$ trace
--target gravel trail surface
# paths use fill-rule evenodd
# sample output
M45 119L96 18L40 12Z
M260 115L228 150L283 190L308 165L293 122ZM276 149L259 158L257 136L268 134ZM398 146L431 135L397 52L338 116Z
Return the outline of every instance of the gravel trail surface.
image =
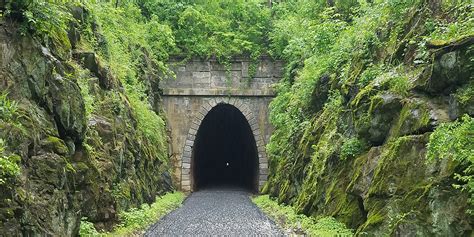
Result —
M217 235L222 236L253 236L257 235L274 236L280 236L284 234L274 223L251 202L249 193L245 191L234 189L210 189L192 193L185 201L181 207L168 214L148 229L144 236L213 236Z

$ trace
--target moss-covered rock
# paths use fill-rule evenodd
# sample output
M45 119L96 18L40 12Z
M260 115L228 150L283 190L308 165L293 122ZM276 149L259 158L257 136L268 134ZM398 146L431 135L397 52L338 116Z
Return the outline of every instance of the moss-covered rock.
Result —
M383 143L387 137L390 130L395 117L399 114L402 106L401 99L400 97L392 93L381 93L372 97L370 101L370 106L366 114L364 114L356 119L355 124L355 128L359 136L365 139L375 145L379 145Z
M67 147L65 142L61 139L57 137L53 136L50 136L48 137L39 142L42 148L51 152L53 152L60 155L65 155L69 153L68 147Z
M470 207L470 194L464 190L456 189L460 184L456 174L466 169L465 165L446 159L429 162L426 158L426 148L430 134L441 124L450 122L466 113L472 115L473 90L472 85L472 46L472 37L446 42L439 46L428 45L428 50L423 52L413 43L420 39L413 36L422 26L416 22L428 17L424 13L416 12L404 35L412 40L391 38L391 42L383 42L383 55L375 55L368 65L355 56L345 64L344 73L311 65L313 71L321 70L331 75L331 80L339 83L315 83L311 102L302 109L305 117L295 119L305 131L292 133L290 138L270 140L270 177L263 191L278 197L278 201L292 205L300 212L310 216L332 216L355 230L357 236L471 236L474 221L467 211ZM344 96L336 108L329 105L330 92L338 91ZM355 140L360 145L354 155L348 156L346 151ZM390 55L390 64L381 63L385 54ZM413 59L422 55L427 56L415 63ZM276 135L288 130L277 128ZM393 62L394 58L403 59L403 63ZM390 53L387 45L396 51Z
M0 192L0 235L17 236L22 235L33 236L40 235L63 236L73 236L77 235L81 218L86 217L102 229L110 229L118 218L117 213L131 207L137 207L146 202L151 203L156 196L171 189L167 160L166 134L164 130L154 131L164 142L157 144L146 137L137 127L137 116L115 77L94 58L97 68L81 68L82 59L78 58L80 62L68 61L73 59L60 57L71 53L69 48L63 48L60 54L57 49L42 45L40 41L30 35L23 36L19 33L17 24L0 22L0 52L3 60L0 60L0 91L8 93L8 99L14 101L18 107L14 120L5 123L0 119L0 137L6 141L8 153L21 155L21 171L18 178L10 183L9 188ZM81 86L87 85L89 90L85 92ZM76 40L80 40L80 36L70 36ZM85 111L87 102L90 110ZM77 47L78 42L74 42L73 46ZM90 106L96 107L91 111Z
M109 69L102 65L94 52L74 52L73 57L81 63L84 67L92 72L99 80L99 85L104 89L108 90L114 88L118 88L119 84L118 80L112 74Z
M432 204L446 201L447 192L456 199L450 200L459 204L466 201L467 195L460 195L458 190L454 190L450 185L454 182L453 177L455 165L450 161L441 161L434 163L427 163L425 157L428 134L402 137L385 145L382 151L369 188L366 192L368 197L364 199L364 206L368 212L368 221L358 229L358 233L368 232L376 235L427 236L433 235L450 236L456 236L466 232L469 218L465 212L454 212L449 204L443 207ZM450 226L445 223L464 219L464 228L462 225ZM443 213L447 216L444 221L431 217L439 215ZM441 190L445 195L433 195ZM457 209L464 209L466 205L459 205Z
M474 79L471 79L468 84L458 89L455 93L450 96L449 103L449 115L452 120L459 118L464 114L467 114L474 118Z
M474 72L474 67L472 67L472 60L474 57L474 52L473 48L474 36L470 36L451 42L447 42L434 46L433 45L432 56L433 60L432 65L426 68L424 72L416 82L416 88L432 94L441 93L445 94L452 93L454 89L466 83L470 80L472 80L472 76Z

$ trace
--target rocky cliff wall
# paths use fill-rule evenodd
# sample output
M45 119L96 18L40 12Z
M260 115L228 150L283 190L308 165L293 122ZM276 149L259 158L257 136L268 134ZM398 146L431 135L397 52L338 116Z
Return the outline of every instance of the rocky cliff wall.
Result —
M109 228L117 219L118 212L154 200L156 195L172 189L168 168L167 141L164 124L160 130L152 131L163 139L159 144L149 139L137 128L138 112L130 102L121 83L97 56L94 51L83 51L74 47L80 38L79 30L72 25L68 35L72 48L55 48L36 37L20 34L19 27L16 23L1 21L0 26L0 89L1 95L0 134L3 159L9 158L11 167L19 167L19 172L0 172L5 182L0 182L0 236L37 235L72 236L77 234L81 218L85 217L99 228ZM147 68L154 67L144 61L142 79L146 80ZM159 115L159 98L155 98L154 108ZM151 88L151 82L146 83L150 94L155 93L157 88ZM76 9L75 16L84 17L83 9Z
M427 159L427 149L431 134L441 124L459 120L464 116L472 129L472 122L474 98L472 94L473 82L474 37L468 36L454 41L428 45L429 62L409 69L402 67L372 78L370 84L357 84L353 82L370 76L370 68L363 73L364 63L355 58L350 61L348 82L338 81L337 74L325 74L316 80L310 99L310 108L300 109L310 114L307 120L301 123L302 130L294 129L295 133L286 140L281 138L282 127L277 127L267 149L269 153L270 176L264 191L284 202L295 206L298 211L310 216L333 216L355 230L356 235L366 236L468 236L472 234L472 217L468 212L470 204L468 191L454 188L468 184L456 176L469 174L468 163L441 157L431 160ZM466 149L472 159L474 137L468 133L462 135L468 142L458 144L459 148ZM401 43L405 57L398 59L412 66L413 49ZM440 146L447 150L450 157L455 157L455 151L444 140ZM445 137L450 141L456 137Z

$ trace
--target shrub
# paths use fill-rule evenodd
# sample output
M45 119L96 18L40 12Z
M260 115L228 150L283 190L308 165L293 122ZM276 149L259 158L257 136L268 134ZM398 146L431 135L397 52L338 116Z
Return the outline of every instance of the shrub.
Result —
M15 155L7 155L5 148L5 143L3 139L0 139L0 186L5 184L10 180L8 179L13 179L20 174L20 168L19 163L21 159L19 156Z
M116 227L112 233L99 233L94 227L94 225L85 218L82 219L80 229L80 236L134 236L138 232L144 230L157 221L157 220L173 210L179 207L185 198L184 194L180 192L172 192L174 193L169 193L157 198L155 202L150 205L148 204L144 204L139 208L132 208L127 211L119 213L119 220L120 222Z
M82 218L81 220L79 234L81 236L90 236L88 237L95 236L100 236L100 234L95 228L93 223L88 221L87 222L87 218Z
M364 144L357 138L351 138L344 140L344 141L341 147L340 159L345 160L349 158L353 158L359 155L363 152L364 148Z
M18 106L17 102L9 100L7 97L8 93L0 93L0 119L4 122L12 122L15 118L16 113L17 115Z
M474 205L474 127L474 118L473 118L465 114L462 118L454 122L441 124L430 136L430 139L428 145L427 157L429 160L440 159L451 159L459 162L465 165L466 168L460 173L454 175L456 179L462 182L462 184L456 184L455 187L470 193L470 200L471 206ZM472 208L469 213L474 214Z
M267 195L253 197L252 201L264 212L277 222L283 228L295 233L303 231L310 236L353 236L352 231L346 227L343 223L338 222L334 217L320 217L319 218L309 217L302 214L298 214L292 206L287 206L282 204L278 204L275 200L273 200Z

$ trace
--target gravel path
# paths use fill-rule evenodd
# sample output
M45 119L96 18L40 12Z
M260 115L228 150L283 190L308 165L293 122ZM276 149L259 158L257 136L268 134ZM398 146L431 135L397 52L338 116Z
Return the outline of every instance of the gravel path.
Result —
M264 235L268 236L283 235L277 226L251 202L248 192L238 190L226 189L215 189L211 190L205 190L192 193L185 201L183 206L167 215L148 229L144 236L194 236L198 235L203 236L215 235L236 236L247 236Z

